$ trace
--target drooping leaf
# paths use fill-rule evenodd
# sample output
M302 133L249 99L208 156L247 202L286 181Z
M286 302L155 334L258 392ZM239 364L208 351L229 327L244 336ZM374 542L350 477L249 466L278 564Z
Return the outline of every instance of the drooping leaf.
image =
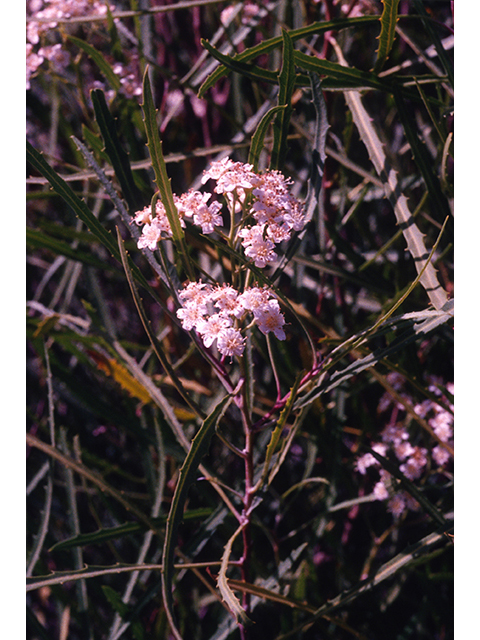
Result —
M244 625L250 625L252 622L248 617L237 598L230 587L227 580L226 573L230 559L233 543L238 536L242 531L246 525L244 522L234 533L230 538L225 546L217 579L217 585L224 601L225 601L229 609L234 615L237 621Z
M93 214L87 206L84 200L80 199L66 181L50 166L39 152L27 141L26 145L27 149L26 154L28 162L40 173L47 179L53 189L72 209L78 217L116 260L121 263L121 259L118 247L111 234L98 220ZM131 269L136 279L143 286L151 292L151 288L143 275L135 264L129 260Z
M316 22L301 28L289 31L289 37L294 42L302 38L332 30L339 30L345 28L365 25L366 26L375 24L379 21L377 16L365 16L357 18L350 18L321 22ZM281 47L283 42L283 36L278 36L264 41L232 57L236 62L247 62ZM231 69L225 65L222 65L211 74L205 81L200 88L198 92L199 97L202 97L208 89L215 85L218 80L229 73Z
M220 401L203 423L193 440L190 449L180 470L179 478L176 486L167 521L163 554L162 591L165 609L171 628L176 640L182 640L176 627L173 609L172 589L174 561L174 549L177 537L178 529L183 518L183 511L188 491L194 479L201 460L208 450L211 438L217 425L233 399L233 395L229 394Z

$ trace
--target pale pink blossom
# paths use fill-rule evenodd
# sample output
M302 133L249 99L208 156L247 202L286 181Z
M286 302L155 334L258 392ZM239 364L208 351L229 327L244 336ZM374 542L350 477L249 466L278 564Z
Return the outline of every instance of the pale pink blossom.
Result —
M434 417L429 420L429 423L440 440L446 442L452 437L453 433L452 426L453 418L452 414L442 409L441 411L437 413Z
M387 488L383 480L379 480L375 485L373 489L373 493L376 498L376 499L381 501L386 499L389 497L389 493Z
M202 234L210 234L214 232L214 227L223 225L223 219L219 212L222 207L220 203L215 201L208 205L203 205L197 209L197 210L194 214L193 219L194 223L202 228Z
M199 323L203 321L203 311L200 305L193 303L188 303L176 311L176 316L181 320L183 329L189 331L197 327Z
M451 457L449 452L445 448L440 445L436 445L432 450L432 457L436 464L441 467L447 464Z
M202 179L202 184L204 184L210 179L217 180L227 171L236 164L229 157L225 157L219 161L212 162L209 169L204 171Z
M277 300L271 300L258 311L255 315L255 320L256 324L262 333L267 334L272 331L278 340L285 340L286 336L285 332L283 328L285 321L284 317L280 310Z
M142 234L139 239L137 244L139 249L147 248L153 251L157 248L157 245L161 237L161 229L159 224L155 218L150 225L148 222L142 229Z
M221 313L235 316L236 318L240 318L243 314L244 310L238 299L239 297L238 291L231 286L216 287L212 294L212 299L218 309L220 309Z
M208 312L208 302L210 301L211 287L205 283L199 282L189 282L183 290L179 291L178 296L183 305L191 304L200 308L201 314L202 316Z
M276 260L277 256L274 250L274 243L267 238L264 238L264 231L265 225L255 225L254 227L241 229L238 234L243 239L242 244L245 250L245 255L254 261L255 266L259 268L264 268L267 264Z
M427 449L417 446L416 446L406 461L400 466L400 470L408 479L413 480L417 479L421 476L423 469L427 463Z
M387 506L387 510L395 517L398 518L405 512L406 508L406 501L405 497L403 493L397 493L389 499Z
M219 333L217 340L217 346L219 351L222 355L231 357L236 356L242 356L245 346L245 338L242 337L240 331L231 327L230 328L224 329Z
M202 337L204 344L208 349L218 337L221 331L231 327L232 323L231 319L221 314L215 314L206 319L202 319L196 323L196 329Z
M134 215L134 220L137 225L142 225L147 223L151 223L152 218L151 213L151 208L152 207L148 206L143 209L143 210L136 212L135 217Z
M253 287L247 289L239 295L238 301L242 306L245 310L251 311L255 314L260 308L268 302L270 296L269 291L265 288L261 288Z

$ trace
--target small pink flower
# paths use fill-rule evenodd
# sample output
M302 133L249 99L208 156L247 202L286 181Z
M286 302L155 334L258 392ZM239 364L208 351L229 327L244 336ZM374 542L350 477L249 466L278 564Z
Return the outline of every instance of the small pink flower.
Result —
M153 251L156 249L161 236L161 229L157 221L153 220L151 224L146 223L142 230L142 234L138 241L137 245L139 249L147 248Z
M219 314L214 314L207 319L203 319L196 323L196 327L197 331L202 337L204 344L208 349L218 337L220 332L230 327L232 323L231 319L228 318Z
M242 337L240 331L233 328L228 328L221 331L218 336L217 345L220 353L225 356L242 356L245 346L245 338Z
M406 503L405 496L401 493L396 493L388 502L387 509L394 517L398 518L405 512L406 508Z
M189 331L197 327L203 320L203 315L201 307L193 303L190 303L181 308L177 310L176 315L181 320L183 329Z
M418 479L421 475L423 469L427 463L427 450L421 447L417 446L412 448L413 450L406 462L400 465L400 470L408 479L413 480Z
M211 297L215 305L223 314L232 315L240 319L244 312L243 306L239 303L239 296L238 291L231 286L224 286L222 287L217 287L212 293Z
M283 327L285 320L283 315L280 310L277 300L271 300L255 313L255 321L260 330L265 335L272 331L278 340L285 340L286 336Z
M388 498L389 497L389 493L387 488L383 480L379 480L375 485L373 490L373 494L374 494L377 500L381 500L382 501Z
M447 464L450 459L450 453L443 447L437 444L432 450L432 457L438 466L442 467Z

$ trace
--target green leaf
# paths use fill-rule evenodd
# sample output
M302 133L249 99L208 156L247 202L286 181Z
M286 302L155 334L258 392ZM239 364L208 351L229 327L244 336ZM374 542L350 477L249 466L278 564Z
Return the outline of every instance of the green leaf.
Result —
M143 523L133 522L128 522L118 526L97 530L93 532L81 534L54 544L49 550L49 552L64 550L77 547L83 547L87 545L101 544L114 539L117 539L137 533L145 531L146 527ZM186 521L193 520L203 520L212 514L212 509L206 508L187 511L182 518ZM159 528L165 525L168 516L161 516L157 518L152 518L152 522Z
M136 185L133 176L128 155L122 146L118 137L115 125L115 121L110 112L107 105L104 92L101 90L92 90L91 94L96 120L103 138L105 146L105 150L109 157L118 180L124 197L127 202L131 214L142 208L144 204L142 195Z
M378 78L376 74L364 71L351 67L347 67L335 62L322 59L309 55L297 50L294 51L295 65L308 71L317 73L334 79L339 82L339 85L345 88L356 88L369 87L379 90L389 92L393 92L393 87L391 83Z
M278 113L274 121L273 128L273 138L274 138L270 168L276 170L282 170L284 165L287 149L287 139L290 119L293 109L291 101L295 84L294 50L292 41L287 32L282 29L283 43L283 49L282 68L278 78L279 85L278 106L286 107Z
M46 249L51 251L58 255L62 255L72 260L88 265L105 270L111 268L110 265L106 265L105 262L96 257L92 254L73 247L67 243L50 236L43 231L26 228L26 236L27 246L36 249Z
M260 490L264 483L269 473L271 460L275 452L287 420L291 412L302 377L302 372L297 377L290 391L289 397L279 417L274 430L272 431L271 438L267 447L262 475L255 486L255 491Z
M68 39L75 44L87 54L95 63L103 74L114 90L118 92L121 88L120 80L113 70L111 66L107 61L104 55L99 52L96 48L81 39L71 35L67 35Z
M195 280L185 243L185 236L180 223L179 215L174 202L170 179L168 177L162 147L162 143L159 135L156 117L156 111L153 100L147 68L144 75L143 86L143 104L144 120L147 137L147 143L155 175L155 181L158 187L162 203L164 205L167 217L171 227L173 240L180 252L184 265L191 280Z
M263 69L260 67L251 63L242 62L238 56L230 56L223 54L209 43L208 40L201 39L201 44L210 54L227 68L230 70L240 74L243 76L256 81L263 81L272 84L276 84L278 78L276 72Z
M28 433L26 435L27 444L43 452L53 459L56 460L66 468L76 472L103 492L109 495L121 504L126 510L132 514L149 529L156 532L156 528L151 519L140 509L136 505L125 498L122 493L107 483L99 473L91 470L85 465L64 454L55 447L47 444L35 436Z
M434 170L434 166L432 162L432 158L427 149L424 142L419 139L418 134L418 129L412 112L406 105L401 91L394 91L395 103L409 144L412 152L413 158L424 180L427 187L429 196L438 215L438 219L449 217L451 213L447 198L444 194L438 177ZM418 84L419 91L422 96L422 92Z
M359 595L370 591L383 581L403 571L408 567L418 561L418 558L432 553L432 549L439 545L445 547L451 543L443 525L439 530L429 534L417 542L407 547L380 567L370 579L360 582L352 588L342 592L317 609L312 617L308 619L302 624L277 637L277 640L285 640L293 636L299 637L301 630L311 625L320 618L328 615L340 608L357 599Z
M419 313L410 314L389 320L392 327L401 322L406 324L408 328L396 338L385 348L377 349L343 369L335 372L330 377L322 376L312 388L295 403L294 409L305 407L322 394L327 393L345 382L353 376L375 365L398 351L403 349L409 344L422 338L439 326L451 320L453 316L451 306L454 301L448 301L443 310L433 310L429 309ZM352 342L350 338L347 342Z
M382 143L357 91L345 91L344 96L360 136L368 152L371 161L384 186L385 195L392 205L397 222L403 233L409 251L414 261L417 272L422 274L420 280L433 306L440 310L447 300L446 292L438 280L433 264L427 264L428 252L425 246L422 234L418 228L409 209L407 198L401 191L397 173L389 164ZM342 63L346 65L340 50L336 46L337 54Z
M374 68L374 73L379 73L382 69L392 48L395 37L395 28L398 17L398 8L399 0L382 0L384 6L380 20L381 24L381 31L379 37L379 47L377 53L377 59Z
M337 31L343 28L365 25L372 25L378 22L378 16L364 16L366 17L341 19L323 22L316 22L305 27L289 31L289 37L294 42L302 38L332 30ZM283 42L283 36L279 36L264 41L232 57L227 56L229 63L236 62L245 62L266 54L282 46ZM223 64L211 74L205 81L200 88L198 92L199 97L202 97L208 89L215 85L217 81L230 72L231 68Z
M45 160L42 155L27 140L26 147L27 162L46 178L56 193L69 205L80 220L82 220L90 231L116 260L121 263L121 259L118 247L110 232L106 230L89 209L83 200L78 197L69 185ZM152 291L150 286L136 265L129 258L129 263L136 280L144 286L147 290Z
M105 596L112 607L114 611L115 611L123 618L127 616L130 610L130 608L127 604L122 601L120 594L111 587L107 585L102 585L101 588Z
M264 148L264 139L271 121L278 112L285 109L287 105L281 105L272 108L263 116L252 138L249 152L248 163L252 164L255 171L258 171L258 164L260 155Z
M202 457L207 453L210 441L214 431L233 398L233 394L229 394L220 401L203 423L193 440L189 451L181 468L171 505L166 527L165 542L163 549L163 555L162 592L165 609L171 628L176 640L182 640L176 627L174 618L172 590L174 561L174 549L177 537L178 529L183 518L183 511L189 488L193 481Z
M454 85L454 72L449 58L443 46L441 39L438 35L437 31L433 29L430 17L428 16L424 6L423 5L423 0L413 0L414 7L419 14L428 35L428 40L434 44L437 54L441 62L448 77L451 88L453 89Z
M122 239L118 231L118 240L122 262L137 310L143 325L154 351L162 365L165 371L170 377L175 387L187 404L194 412L197 415L203 417L203 413L184 388L173 367L165 354L151 327L150 322L145 311L129 267L127 257Z

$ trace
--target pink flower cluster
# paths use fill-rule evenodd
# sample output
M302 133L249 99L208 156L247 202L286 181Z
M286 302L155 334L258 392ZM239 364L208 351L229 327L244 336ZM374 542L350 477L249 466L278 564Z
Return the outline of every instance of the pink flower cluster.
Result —
M104 16L107 12L107 6L104 2L95 0L30 0L27 5L28 14L30 19L27 24L26 37L27 41L26 50L27 89L30 89L30 79L45 59L49 61L52 68L56 73L61 73L70 62L70 55L63 44L59 43L53 44L45 44L37 49L42 35L56 28L59 20L65 20L73 17L95 15ZM114 10L115 6L111 5L109 9Z
M409 433L398 419L402 406L395 403L390 394L385 394L378 405L381 413L392 407L392 415L389 422L381 433L381 442L372 445L372 449L382 456L386 457L392 452L400 464L398 469L410 480L418 480L429 467L430 454L427 448L411 444ZM394 516L399 517L408 509L418 509L418 503L405 491L393 491L391 475L383 469L378 461L370 452L357 459L355 469L364 476L368 467L376 467L379 471L380 478L372 490L378 500L388 500L387 508ZM453 407L444 396L443 406L429 399L414 406L415 412L429 423L435 433L442 442L453 445ZM438 443L431 449L431 460L438 466L438 470L444 469L451 457L450 452ZM402 377L393 372L386 377L398 392L402 391ZM442 393L439 388L440 380L431 378L429 391L440 397ZM453 384L447 383L446 390L453 395L454 389Z
M220 203L215 201L208 205L211 194L203 194L198 191L191 190L179 197L174 194L174 200L181 226L185 227L184 217L192 218L195 224L201 226L203 234L213 233L214 227L222 224L223 220L219 212L222 208ZM147 248L155 250L159 241L164 238L172 236L172 229L163 203L157 199L155 213L153 217L150 205L135 214L134 220L139 225L143 225L142 234L138 242L138 248Z
M290 182L278 171L255 172L252 165L233 161L227 157L220 161L213 162L202 178L203 183L213 179L216 183L213 192L223 195L231 212L241 214L241 221L235 236L235 242L243 247L246 256L254 262L255 266L261 268L276 260L275 245L290 239L292 232L302 230L305 224L305 218L302 204L290 192ZM192 218L194 224L201 226L203 234L211 234L215 227L224 224L220 214L221 206L216 200L207 206L211 194L203 194L197 191L190 191L181 197L173 196L182 225L186 216ZM153 250L163 234L170 236L162 203L157 206L156 216L152 217L148 207L135 215L136 224L145 224L138 244L139 248L148 247Z
M195 329L202 339L205 346L209 347L216 341L218 351L224 356L241 356L244 350L245 340L238 328L238 322L248 313L253 314L254 322L263 334L267 334L272 331L279 340L284 340L286 336L283 328L285 321L278 302L267 288L251 287L240 293L230 285L214 286L200 282L189 282L178 294L182 306L177 311L177 317L181 320L183 328L188 331Z

